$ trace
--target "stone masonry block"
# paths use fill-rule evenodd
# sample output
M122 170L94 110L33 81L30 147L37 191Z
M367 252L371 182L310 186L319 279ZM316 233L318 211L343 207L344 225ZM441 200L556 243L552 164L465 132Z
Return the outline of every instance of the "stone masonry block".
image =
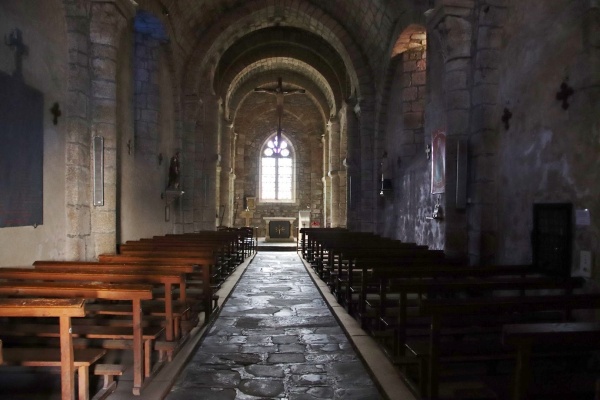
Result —
M89 157L90 152L89 151L89 147L78 143L70 142L66 142L66 157L69 162L78 165L84 165L89 162L90 158Z
M113 230L112 232L94 232L93 236L95 256L106 253L111 254L116 252L116 234Z
M84 93L88 90L88 86L90 77L88 68L82 67L76 64L71 63L69 66L69 91L79 91Z
M473 105L492 104L497 104L497 97L498 89L497 85L483 84L482 85L478 85L473 88Z
M418 69L417 66L417 61L411 60L407 61L406 61L402 64L404 73L405 72L410 72L415 71Z
M116 103L114 100L102 99L97 99L92 102L92 108L93 120L99 122L115 123L116 119Z
M67 206L67 236L76 236L89 235L91 230L90 212L90 208L86 206Z
M467 89L467 70L453 70L455 71L450 71L446 73L445 82L446 89L449 91L460 89Z
M116 76L116 63L114 60L106 58L92 58L92 68L94 77L98 79L115 80Z
M89 143L89 128L86 119L71 117L66 118L67 124L67 133L66 142Z
M68 105L67 109L70 117L77 117L87 119L87 115L88 97L84 93L78 92L70 92L68 98Z
M479 23L481 27L486 26L499 27L503 26L506 22L508 14L508 9L505 7L494 6L490 5L486 12L480 14Z
M407 129L417 129L423 126L423 113L411 112L407 112L409 113L404 113L403 117L404 119L404 127Z
M78 236L67 236L65 243L65 260L86 260L85 239Z
M70 164L66 166L65 179L69 184L65 186L65 200L67 204L74 205L89 204L89 190L87 189L90 181L90 172L88 166L74 165Z
M93 80L92 83L92 97L96 98L107 99L116 99L116 83L114 82L102 80Z
M110 233L115 231L116 215L115 211L105 206L95 207L94 208L91 214L92 228L94 232Z
M448 128L448 132L452 132L452 134L459 135L463 135L468 133L469 129L469 110L449 110L447 113Z
M412 72L411 77L412 85L425 85L426 81L426 75L425 71L422 71L418 72Z
M418 96L418 88L416 87L405 87L402 92L403 100L404 101L412 101L417 100Z
M490 27L486 27L484 26L479 28L478 34L477 49L498 49L502 47L503 41L503 30L500 28Z
M497 129L501 123L500 115L498 113L498 107L491 105L484 105L473 108L472 132L482 132L486 130L493 129Z
M497 68L479 68L474 72L473 83L474 85L478 85L483 83L488 84L496 84L500 83L500 70Z
M478 69L483 68L495 68L500 65L501 57L501 53L497 50L484 49L477 52L476 66Z
M453 91L448 91L446 96L447 108L449 110L454 110L458 109L460 110L464 109L468 109L470 105L471 96L468 90L455 90Z

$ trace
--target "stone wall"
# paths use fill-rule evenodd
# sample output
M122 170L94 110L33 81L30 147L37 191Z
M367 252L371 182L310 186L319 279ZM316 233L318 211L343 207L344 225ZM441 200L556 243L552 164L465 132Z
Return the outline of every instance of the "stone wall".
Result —
M41 2L26 2L13 0L0 2L0 34L3 38L8 35L16 28L21 31L23 43L28 49L22 60L22 73L24 82L42 93L44 98L43 115L44 148L43 205L43 224L36 227L30 226L4 228L0 229L0 265L29 265L34 259L66 257L67 228L65 214L65 150L70 120L66 112L70 104L67 84L70 76L76 80L78 71L69 68L69 42L62 1L52 0ZM0 71L11 75L15 70L15 52L3 43L0 47ZM85 115L86 111L85 82L85 70L82 74L84 85L81 93L79 110ZM53 116L49 110L56 101L59 105L62 115L58 118L57 125L53 125ZM72 145L68 151L84 158L87 149ZM80 229L89 231L89 219L87 226L84 222ZM74 31L77 27L70 25L69 30ZM76 58L78 54L71 54Z
M575 209L590 209L591 226L575 226L575 235L573 265L579 264L579 250L591 250L597 266L600 246L600 167L600 138L597 119L600 114L599 23L598 3L585 1L579 2L562 1L556 2L506 1L506 7L491 7L482 18L504 22L501 51L491 63L497 63L497 108L494 117L497 129L486 138L496 144L494 168L488 171L497 179L497 207L492 210L497 216L494 239L497 243L497 259L503 262L527 262L531 256L529 237L532 227L532 207L534 203L572 203ZM566 110L556 96L563 81L573 88L574 93L568 100L569 105ZM508 128L502 125L501 116L505 107L512 113Z
M238 135L235 165L236 169L235 196L234 200L237 205L236 217L234 221L234 226L242 226L246 222L241 216L244 196L256 197L256 205L250 225L259 227L259 235L265 236L265 224L263 218L269 216L297 217L299 210L311 209L311 220L323 223L323 148L320 137L324 134L324 122L316 109L307 96L301 95L286 96L284 103L284 117L282 121L284 136L292 144L296 170L296 201L292 203L267 203L259 201L259 172L260 152L267 139L277 130L273 125L275 112L275 97L264 94L252 94L243 104L234 123L235 130ZM273 110L260 117L259 109Z

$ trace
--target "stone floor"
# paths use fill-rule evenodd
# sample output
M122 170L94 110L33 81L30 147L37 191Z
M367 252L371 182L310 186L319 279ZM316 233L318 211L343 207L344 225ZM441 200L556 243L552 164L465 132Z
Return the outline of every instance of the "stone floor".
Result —
M376 400L382 398L358 356L295 252L258 252L223 307L221 312L201 344L190 358L167 396L166 400L211 399L287 399L291 400L338 399Z

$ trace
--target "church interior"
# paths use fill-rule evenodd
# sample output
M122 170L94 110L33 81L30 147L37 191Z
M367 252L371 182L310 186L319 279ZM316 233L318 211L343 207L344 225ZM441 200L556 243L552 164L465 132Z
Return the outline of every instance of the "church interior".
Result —
M466 277L491 287L491 269L498 268L494 289L477 289L477 300L493 292L521 288L521 298L548 296L544 306L571 304L560 322L549 320L535 331L546 340L552 330L553 350L581 341L589 358L571 357L593 381L581 396L555 398L598 398L600 394L600 359L591 343L600 343L600 0L0 0L0 186L0 321L48 318L52 307L61 308L59 375L58 399L83 398L84 372L74 360L73 340L84 337L63 333L63 319L75 306L73 297L86 297L85 306L122 301L133 295L134 287L102 287L113 294L87 298L89 290L43 275L16 278L17 268L44 270L43 261L69 263L56 268L59 275L89 274L81 284L157 286L149 280L107 281L76 268L105 268L104 275L131 262L117 257L127 251L140 252L132 271L144 264L145 241L154 238L152 267L143 274L158 274L160 264L180 267L204 292L200 306L206 318L219 307L207 293L219 285L257 253L257 243L293 245L315 280L323 281L337 303L382 345L398 370L398 377L418 399L443 398L438 389L442 351L432 345L424 355L406 344L404 327L386 325L386 304L407 305L437 321L438 299L464 300L476 291ZM131 297L134 355L133 392L144 399L144 382L151 376L148 358L169 362L178 351L168 345L189 332L189 311L172 311L166 285L160 298ZM156 334L156 354L136 332L136 303L162 300L161 332ZM56 292L68 289L77 294L26 312L14 311L13 298L42 292L42 286L22 290L17 283L44 282ZM526 370L507 399L526 399L532 378L528 351L519 347L516 371ZM26 365L10 347L32 333L4 337L0 326L0 373L11 363ZM417 270L417 258L437 273L390 276L393 263ZM448 398L506 398L492 391L469 396L466 389ZM416 286L438 278L453 281L460 293L441 286ZM192 239L212 250L197 261L201 250L190 250ZM104 374L108 387L124 372L118 369ZM339 398L312 396L273 395L280 399ZM516 273L508 267L529 267L529 271ZM526 313L543 309L537 302ZM410 306L424 297L424 307ZM412 350L415 359L402 364ZM492 306L486 314L502 313ZM208 266L221 268L214 276Z

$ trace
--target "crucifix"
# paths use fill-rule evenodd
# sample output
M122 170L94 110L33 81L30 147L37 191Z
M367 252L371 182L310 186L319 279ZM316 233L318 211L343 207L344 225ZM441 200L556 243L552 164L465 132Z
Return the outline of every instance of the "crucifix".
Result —
M16 28L7 36L5 36L5 44L10 47L14 49L15 55L15 70L13 74L14 77L21 78L23 77L22 72L22 61L24 56L28 54L28 47L23 43L22 36L22 32Z
M255 88L254 92L266 93L276 95L276 110L278 118L277 139L276 147L280 146L281 140L281 125L283 113L284 96L297 93L305 93L305 89L297 89L283 88L282 79L283 78L279 77L277 87L273 88Z

